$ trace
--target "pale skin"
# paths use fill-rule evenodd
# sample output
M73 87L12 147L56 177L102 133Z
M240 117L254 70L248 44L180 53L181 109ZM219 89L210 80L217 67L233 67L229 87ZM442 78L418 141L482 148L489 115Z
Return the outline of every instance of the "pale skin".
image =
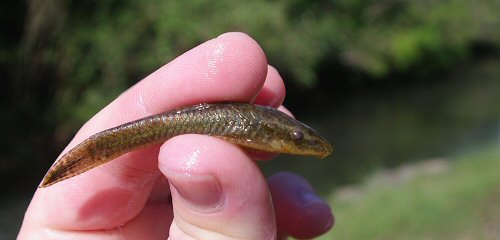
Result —
M88 172L46 188L36 190L25 216L18 239L237 239L285 239L289 235L304 238L311 238L327 231L333 225L333 216L327 203L317 197L305 179L290 173L279 174L266 180L255 163L255 158L269 158L268 154L250 152L234 145L212 137L197 135L185 135L175 137L160 145L132 152ZM187 52L159 69L129 89L98 113L83 126L63 152L67 151L94 133L142 117L197 103L226 101L249 102L277 107L286 111L281 105L285 95L283 80L275 69L268 65L264 52L255 41L245 34L237 33L228 33L206 42Z

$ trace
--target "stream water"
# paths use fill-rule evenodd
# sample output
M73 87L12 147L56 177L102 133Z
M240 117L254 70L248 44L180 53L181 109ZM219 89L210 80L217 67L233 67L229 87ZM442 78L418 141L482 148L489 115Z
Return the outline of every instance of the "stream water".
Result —
M338 185L357 181L376 168L397 166L407 162L437 157L446 157L463 153L492 144L500 145L500 59L489 59L455 72L441 81L427 81L421 84L415 83L407 88L401 87L364 93L338 105L328 106L315 106L315 109L324 109L319 115L297 116L304 122L316 129L332 143L336 150L332 155L322 160L291 156L281 156L275 161L265 162L262 166L267 174L283 170L293 171L305 175L322 194L330 192Z

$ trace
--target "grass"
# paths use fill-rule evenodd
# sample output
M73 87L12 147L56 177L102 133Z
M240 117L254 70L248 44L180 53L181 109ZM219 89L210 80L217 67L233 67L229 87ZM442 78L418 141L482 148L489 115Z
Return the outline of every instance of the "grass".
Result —
M336 217L336 224L330 232L318 239L333 239L337 240L350 239L490 239L500 239L500 167L500 148L490 148L453 159L435 159L401 167L398 169L381 171L368 178L364 183L357 186L341 188L329 198Z

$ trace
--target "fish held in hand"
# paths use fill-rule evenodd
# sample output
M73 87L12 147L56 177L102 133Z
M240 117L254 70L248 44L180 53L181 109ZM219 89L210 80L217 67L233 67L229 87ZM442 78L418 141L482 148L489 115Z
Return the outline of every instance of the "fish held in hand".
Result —
M270 107L243 103L214 103L190 106L140 119L94 134L67 152L49 169L40 186L42 188L78 175L118 157L128 152L163 142L175 136L185 134L200 134L213 136L243 147L262 151L311 156L323 158L331 154L334 150L329 143L315 131L306 125L280 111Z

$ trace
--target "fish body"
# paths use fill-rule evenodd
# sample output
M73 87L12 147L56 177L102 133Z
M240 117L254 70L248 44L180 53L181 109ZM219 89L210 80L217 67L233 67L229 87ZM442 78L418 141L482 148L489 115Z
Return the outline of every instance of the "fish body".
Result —
M323 158L332 153L333 149L329 143L315 131L306 125L280 111L270 107L243 103L214 103L190 106L132 121L113 128L102 131L91 136L63 155L48 171L39 187L43 188L85 172L131 151L163 142L175 136L185 134L202 134L217 137L238 145L252 149L270 152L313 156Z

